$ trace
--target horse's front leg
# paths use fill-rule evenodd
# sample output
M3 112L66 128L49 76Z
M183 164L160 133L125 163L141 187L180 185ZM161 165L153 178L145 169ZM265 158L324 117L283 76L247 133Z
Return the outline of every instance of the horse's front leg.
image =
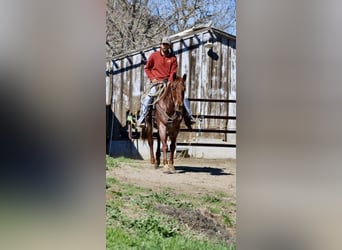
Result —
M166 136L164 137L162 137L160 138L162 143L163 159L163 163L164 167L167 166L167 148L168 150L167 140Z
M168 168L167 161L167 147L168 149L167 140L166 127L164 125L160 125L159 128L159 133L160 139L162 143L163 159L163 163L164 169L166 169Z
M170 145L170 153L168 166L170 171L173 172L175 172L174 163L174 155L176 147L176 140L177 134L173 135L170 135L171 144Z

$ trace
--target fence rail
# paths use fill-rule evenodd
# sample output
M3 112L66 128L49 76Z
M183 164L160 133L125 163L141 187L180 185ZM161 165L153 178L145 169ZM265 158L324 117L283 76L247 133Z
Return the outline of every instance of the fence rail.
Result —
M196 146L213 147L226 147L235 148L236 146L236 144L228 144L212 143L208 143L192 142L177 142L177 146Z
M213 133L218 133L235 134L236 132L236 130L231 130L215 129L192 129L192 130L185 128L181 128L180 131L183 132L196 132Z
M215 133L232 134L236 134L236 129L234 130L228 129L200 128L191 129L191 130L186 128L182 128L181 127L180 132L187 132L208 133ZM182 146L189 146L210 147L223 147L236 148L236 143L234 144L220 143L213 143L191 142L178 142L177 145ZM188 98L189 101L196 102L206 102L227 103L236 103L236 100L222 99L217 99L195 98ZM236 116L224 115L225 116L217 115L197 115L195 116L199 119L215 119L232 120L236 120ZM227 140L227 138L224 139Z
M236 116L226 116L210 115L195 115L195 117L197 117L199 119L221 119L232 120L236 120Z
M231 103L236 103L236 100L222 99L211 99L195 98L188 98L189 101L193 101L206 102L216 102Z

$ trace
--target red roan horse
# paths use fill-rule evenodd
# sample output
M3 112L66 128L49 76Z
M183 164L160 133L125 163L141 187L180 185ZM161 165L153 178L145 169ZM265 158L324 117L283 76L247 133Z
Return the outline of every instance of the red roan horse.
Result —
M155 104L154 118L156 126L158 130L156 156L154 158L152 131L153 133L153 121L151 113L146 117L146 127L143 132L143 138L147 138L150 149L150 162L156 168L158 168L160 164L160 158L161 154L160 147L160 141L162 142L163 158L164 172L173 173L175 172L174 163L174 154L176 147L176 141L180 128L180 124L183 118L183 102L184 98L186 74L181 77L173 75L173 81L169 82L160 97ZM167 139L168 135L171 142L170 145L169 161L167 161L167 148L168 150Z

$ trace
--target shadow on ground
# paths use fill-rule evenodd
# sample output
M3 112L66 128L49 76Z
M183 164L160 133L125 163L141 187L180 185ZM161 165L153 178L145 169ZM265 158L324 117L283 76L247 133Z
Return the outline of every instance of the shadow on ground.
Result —
M175 166L177 173L185 173L189 172L198 173L208 173L211 175L232 175L231 173L227 173L223 171L225 170L218 168L204 167L180 166Z

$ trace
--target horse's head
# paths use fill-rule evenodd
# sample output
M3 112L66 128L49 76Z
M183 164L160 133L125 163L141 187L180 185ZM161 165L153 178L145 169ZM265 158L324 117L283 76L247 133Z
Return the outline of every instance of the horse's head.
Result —
M170 82L170 85L172 96L176 111L178 112L182 112L183 108L183 104L185 88L186 74L183 75L183 77L176 76L176 73L173 77L173 81Z

